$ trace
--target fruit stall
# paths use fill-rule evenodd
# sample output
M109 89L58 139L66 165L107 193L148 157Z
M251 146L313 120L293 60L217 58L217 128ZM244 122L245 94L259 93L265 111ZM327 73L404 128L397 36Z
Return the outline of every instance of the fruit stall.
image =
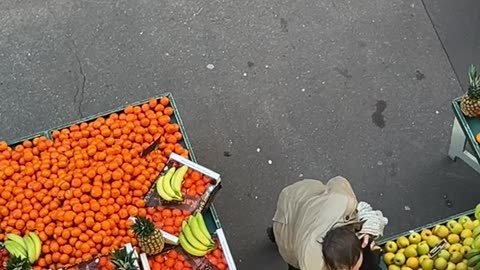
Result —
M383 270L415 270L419 269L428 270L466 270L470 269L480 270L480 203L474 209L391 237L380 240L378 244L383 254L380 266ZM452 101L452 106L455 117L452 129L452 136L448 155L454 160L461 159L473 169L480 173L480 166L479 162L480 152L480 77L475 66L471 65L468 70L469 86L464 95ZM467 144L471 149L466 149Z
M382 249L383 255L380 267L385 270L414 270L418 269L429 270L455 270L480 269L480 203L475 209L414 229L410 231L381 240L378 244Z
M175 103L171 94L167 93L153 98L92 116L11 142L0 141L0 261L2 269L187 269L236 269L225 235L212 202L222 183L220 174L197 163Z

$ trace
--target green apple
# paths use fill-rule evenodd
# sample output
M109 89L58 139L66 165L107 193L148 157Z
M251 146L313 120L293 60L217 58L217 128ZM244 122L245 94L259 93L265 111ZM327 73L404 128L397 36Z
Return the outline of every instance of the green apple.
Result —
M467 221L471 221L471 218L469 216L463 215L458 218L458 223L462 224L462 225L466 223Z
M422 239L420 234L416 232L415 232L411 234L410 234L408 238L410 243L413 244L418 244Z
M419 263L421 264L425 259L429 259L430 258L429 255L421 255L419 258Z
M398 250L397 253L399 253L404 254L404 250L406 249L402 248Z
M444 249L448 250L450 247L450 243L446 242L445 247L444 245Z
M440 240L437 236L433 235L432 235L428 237L426 241L427 241L427 244L431 247L429 248L434 248L440 241Z
M476 219L479 220L480 218L480 203L475 207L475 211L474 214Z
M403 266L402 265L401 270L413 270L413 269L407 266Z
M446 270L455 270L456 268L456 264L452 262L448 262Z
M461 246L460 253L463 254L465 256L467 253L471 251L471 247L466 245L462 247Z
M466 238L463 240L463 245L466 246L471 246L473 243L474 239L470 237Z
M414 270L418 268L419 266L419 262L418 258L414 257L411 257L407 259L406 264L409 267Z
M447 235L447 241L451 244L455 244L460 242L460 236L457 234L452 234L454 233Z
M475 227L477 226L480 225L480 220L477 219L473 221L474 228Z
M461 236L462 239L468 238L472 236L472 230L468 229L463 229L460 236Z
M394 259L395 255L394 253L389 252L385 254L384 254L383 258L386 265L390 265L394 263Z
M456 265L456 270L467 270L468 268L467 263L463 262L461 262Z
M446 225L450 230L452 229L454 224L458 223L457 221L452 219L453 220L449 220Z
M394 257L394 263L399 266L401 266L405 263L406 259L404 254L402 253L397 253Z
M463 260L463 256L461 252L453 252L451 255L450 261L454 263L459 263Z
M424 255L428 254L428 253L430 249L429 245L424 241L423 241L419 243L417 247L417 253L420 255Z
M447 237L449 233L449 229L446 226L442 225L436 225L433 230L433 234L437 235L438 237L443 238Z
M476 237L473 242L472 247L476 249L480 249L480 235Z
M462 224L465 229L468 229L473 230L475 226L473 221L469 220L471 221L467 221L463 224Z
M438 255L436 256L441 257L448 261L450 258L450 253L446 250L441 250L438 254Z
M385 245L385 250L388 252L394 253L396 252L398 248L396 243L393 241L388 241Z
M432 235L432 231L428 229L423 229L425 230L422 230L421 234L422 240L426 241L428 238L428 237Z
M452 244L448 250L451 254L455 252L460 252L462 245L458 243L454 244Z
M401 270L400 266L393 264L388 266L388 270Z
M447 267L448 262L447 261L445 258L439 257L438 258L434 260L436 261L434 263L435 269L440 270L445 270Z
M416 246L412 245L409 246L405 249L404 254L406 258L415 257L419 254L417 254Z
M434 261L432 259L428 258L424 259L421 263L421 268L424 270L433 270L434 266Z
M409 246L410 243L409 242L408 238L404 236L397 238L397 244L399 248L404 248L408 246Z
M462 232L463 228L463 226L459 223L453 223L452 227L450 228L449 226L450 231L454 234L460 234Z

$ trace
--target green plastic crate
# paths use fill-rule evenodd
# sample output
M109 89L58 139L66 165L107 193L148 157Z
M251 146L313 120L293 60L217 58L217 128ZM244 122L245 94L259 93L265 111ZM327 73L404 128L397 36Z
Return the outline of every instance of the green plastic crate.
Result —
M20 144L24 141L28 140L32 140L35 138L44 136L45 137L49 139L51 139L51 138L48 131L47 133L46 131L44 132L40 132L32 134L31 135L22 137L11 141L7 141L7 143L12 149L16 146Z
M420 233L422 230L427 229L433 228L435 225L440 224L444 224L448 222L449 220L453 219L457 219L461 216L465 215L470 217L474 217L475 208L470 210L445 218L441 219L435 222L429 223L425 225L421 226L405 232L384 238L382 238L377 241L376 240L377 244L378 245L382 247L389 241L393 241L399 238L400 237L404 236L408 237L411 233L416 232ZM388 268L387 267L384 262L382 257L381 261L380 262L380 266L382 270L386 270Z
M12 147L17 145L25 140L30 140L36 137L44 136L52 140L52 133L56 130L60 130L71 126L72 125L92 121L99 117L107 117L109 114L122 112L128 105L135 106L140 105L148 102L151 98L139 101L112 109L107 111L84 117L78 120L74 121L54 127L45 131L38 132L28 136L25 136L7 143ZM182 146L188 150L191 161L198 163L194 154L193 149L188 138L185 128L173 96L170 92L155 96L158 99L162 97L168 97L170 101L170 105L174 111L174 113L171 117L171 122L176 123L179 125L183 138L181 142ZM212 204L203 212L205 221L210 232L213 233L218 229L222 228L219 218L213 204Z
M477 142L475 138L476 134L480 133L480 118L466 117L461 110L460 104L462 97L457 97L452 102L453 111L455 116L459 122L462 129L467 138L468 143L472 149L477 160L480 160L480 146Z

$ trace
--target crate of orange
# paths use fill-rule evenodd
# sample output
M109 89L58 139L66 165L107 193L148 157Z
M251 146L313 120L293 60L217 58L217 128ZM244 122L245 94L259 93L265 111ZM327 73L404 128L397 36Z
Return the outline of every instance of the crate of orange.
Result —
M139 256L130 243L112 253L108 255L104 255L97 258L88 262L85 262L75 266L70 267L64 270L87 270L91 269L106 270L112 270L116 269L116 265L129 266L128 270L129 269L136 269L140 270ZM117 255L115 252L118 252Z
M128 243L136 245L137 241L129 227L128 217L147 216L147 211L143 198L154 182L158 173L165 165L168 156L174 152L179 155L196 161L171 95L167 94L111 111L85 118L80 121L42 132L43 136L18 141L9 145L5 142L0 142L0 240L5 240L5 234L25 235L27 231L36 231L42 242L41 255L34 265L35 269L58 269L88 261L110 253ZM142 156L142 152L155 140L159 140L162 145L157 150L147 156ZM216 217L213 207L208 209Z
M173 152L169 157L168 161L162 172L145 197L146 205L152 207L161 207L187 211L191 213L201 212L212 200L214 196L221 186L221 179L219 174L207 168L189 160Z
M145 254L140 254L140 260L143 270L159 270L163 269L170 270L180 270L184 269L201 270L236 270L236 268L227 245L226 248L222 247L222 243L226 244L218 235L214 238L217 244L217 248L203 257L195 257L188 254L179 246L161 253L154 256L148 256Z

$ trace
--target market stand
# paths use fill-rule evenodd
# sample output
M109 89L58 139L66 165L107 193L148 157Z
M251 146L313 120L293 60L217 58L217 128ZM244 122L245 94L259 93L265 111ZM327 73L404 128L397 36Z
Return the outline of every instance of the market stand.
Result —
M151 153L155 153L155 160L151 156L149 162L142 161L143 168L147 171L147 166L150 173L154 167L155 174L149 174L148 184L141 186L131 188L127 196L137 198L138 208L128 204L130 214L138 215L140 211L149 217L156 212L153 209L163 211L169 207L164 205L158 207L150 208L148 214L141 209L146 204L139 202L140 192L142 201L148 190L146 187L151 187L155 182L172 152L189 159L192 162L196 164L197 162L180 116L175 102L171 93L167 93L150 99L141 101L111 110L107 112L93 115L83 118L79 120L46 130L8 143L8 149L1 149L0 154L5 154L1 156L0 169L0 180L2 184L7 181L14 181L9 178L17 175L16 179L24 175L25 164L29 164L24 157L19 158L18 153L23 153L24 149L36 149L32 152L37 160L41 155L50 157L48 153L55 143L60 145L62 135L66 138L64 141L73 141L73 144L78 146L80 141L80 147L77 149L81 159L84 160L79 164L94 164L96 159L95 152L92 151L91 156L81 157L81 151L88 153L86 149L91 146L86 142L94 140L98 137L110 140L104 150L106 152L114 148L111 152L118 155L114 150L127 152L131 149L136 149L132 155L139 160L144 159L149 159L149 155L141 156L139 155L157 141L157 148ZM74 252L70 253L70 248L65 250L62 244L53 251L50 246L46 247L46 243L58 242L61 237L57 235L55 230L55 234L40 234L43 241L42 250L42 255L45 252L54 256L58 253L62 251L62 261L49 257L47 262L44 257L40 256L41 266L37 260L34 265L36 269L54 268L58 269L62 268L71 269L92 269L92 267L100 269L109 269L109 267L100 265L103 262L107 262L111 252L120 248L127 248L132 244L136 245L138 243L130 233L126 239L135 240L134 243L121 242L122 238L120 236L120 242L111 245L107 248L102 248L102 242L90 245L96 251L91 254L87 252L77 259L73 257ZM219 218L211 201L213 196L204 204L205 208L200 209L207 228L210 233L217 243L217 249L210 252L205 256L209 269L237 269L227 243ZM15 228L15 224L10 225L7 221L13 217L9 215L10 211L1 212L3 222L0 227L0 240L5 241L7 233L16 234L21 235L30 231L40 232L33 221L26 224L32 227L20 227ZM56 179L55 183L51 188L58 187L55 193L56 195L60 189L62 199L53 197L52 201L58 201L59 205L63 202L65 194L69 192L70 182L68 177L66 181ZM35 168L42 171L35 171L27 174L29 178L34 180L41 177L44 180L49 178L50 174L55 174L58 168L55 168L55 172L48 171L53 166L47 166L48 169ZM162 233L176 238L181 232L181 228L166 225L162 219L155 224L162 226ZM63 220L63 217L59 217L59 220L50 221L51 219L47 217L47 221L58 224L64 231L69 230L68 236L71 232L69 226L74 227L75 223ZM138 126L132 126L131 129L120 133L118 131L128 122L126 118L134 114L139 117L133 121ZM114 126L107 127L108 131L93 131L97 122L103 126L107 125L114 125L118 122L120 126ZM85 183L99 176L92 174L87 176L86 170L85 175L77 177L83 177ZM127 137L138 130L142 136L138 135L129 142L125 143ZM132 170L127 166L120 171L123 178L119 180L123 181L127 174L126 170ZM10 164L14 164L17 166L11 175L10 173ZM134 258L138 259L141 251L137 247ZM135 263L143 269L149 269L149 265L143 265L140 263ZM186 254L190 260L197 260L200 258ZM77 134L79 130L85 133L77 138L73 134ZM102 179L108 183L112 177L109 171L107 179ZM82 234L93 232L91 228L86 228ZM106 212L107 219L115 215L116 213L110 213ZM16 211L12 205L11 209L0 206L4 210ZM143 174L140 172L137 176L132 175L127 178L129 180ZM7 256L10 255L4 249L0 255ZM112 172L119 174L118 168L115 170L112 165ZM198 193L189 195L201 197L203 194ZM6 205L7 201L4 197L0 202ZM85 190L85 195L90 192L91 186ZM183 211L186 219L190 211ZM176 246L179 252L183 252L181 246ZM22 216L26 220L30 221L27 214ZM38 148L38 144L47 145L42 147L43 149ZM110 226L105 222L101 224L109 228ZM114 162L106 160L105 165ZM64 205L67 209L71 209L70 205ZM106 238L115 239L110 234ZM67 166L64 171L68 171L70 165ZM84 221L79 221L79 225L83 225ZM63 254L72 254L69 258ZM94 138L93 133L99 134ZM28 161L32 158L29 153ZM92 243L85 239L85 243ZM139 118L150 119L147 121ZM156 126L152 128L154 121ZM181 190L187 192L187 188ZM165 253L171 253L168 249ZM4 148L7 146L3 145L0 147ZM92 133L88 134L87 129ZM13 158L16 161L9 161ZM104 190L103 193L110 193ZM1 187L3 193L5 189ZM111 233L110 228L107 233ZM175 269L173 267L165 269ZM194 269L204 269L199 267ZM99 196L107 197L102 194ZM86 148L80 151L80 148ZM54 152L56 157L58 153ZM61 236L60 228L58 230ZM87 195L84 199L89 198ZM33 201L37 202L34 197ZM126 220L125 224L129 224ZM163 230L171 230L168 232ZM71 247L68 243L64 243Z
M427 270L465 270L470 269L480 270L480 203L473 209L387 238L380 239L377 244L382 251L382 259L379 266L382 270L414 270L418 269ZM452 101L452 108L455 116L452 127L451 138L448 156L453 160L461 159L474 170L480 173L480 100L478 99L480 91L480 77L477 72L475 66L471 65L469 69L469 88L463 96L456 98Z

